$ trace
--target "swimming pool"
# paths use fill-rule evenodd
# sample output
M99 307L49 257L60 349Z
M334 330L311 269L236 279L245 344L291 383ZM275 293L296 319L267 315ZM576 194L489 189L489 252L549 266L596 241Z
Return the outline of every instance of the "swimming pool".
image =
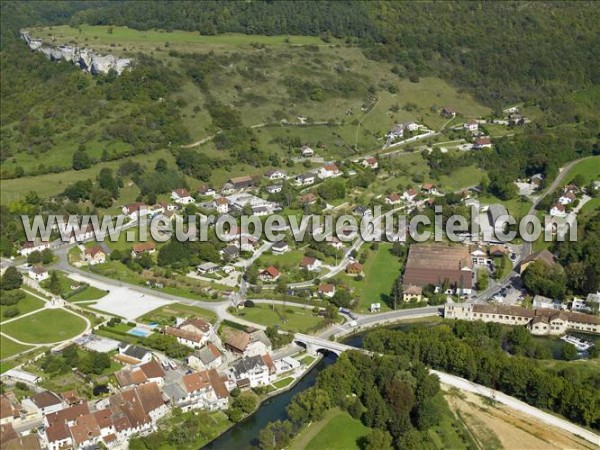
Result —
M152 335L152 331L147 329L136 327L128 331L127 333L138 337L144 337L142 338L148 337L151 333Z

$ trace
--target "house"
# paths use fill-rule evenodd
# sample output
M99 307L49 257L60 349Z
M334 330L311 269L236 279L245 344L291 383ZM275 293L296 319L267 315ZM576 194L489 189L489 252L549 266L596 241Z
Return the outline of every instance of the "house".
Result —
M553 254L545 249L534 253L524 259L520 264L519 269L521 275L531 263L536 262L540 262L547 266L547 267L551 267L556 264L555 258Z
M235 332L228 336L224 343L226 348L236 355L240 355L243 357L247 357L266 354L272 352L272 344L263 330L258 330L251 333L240 331Z
M266 282L274 282L278 280L280 276L280 273L278 269L277 270L274 266L270 266L265 269L259 274L259 279Z
M164 335L174 336L180 344L185 345L192 348L199 348L203 346L208 340L208 336L202 333L195 332L186 330L179 328L167 326L163 329Z
M508 115L508 119L509 125L515 126L516 125L521 125L525 123L526 121L524 116L517 111Z
M401 203L402 199L402 198L399 194L395 193L393 193L385 197L385 203L389 205L395 205Z
M183 188L179 188L174 190L171 192L171 198L175 203L183 205L186 205L194 202L194 198L190 195L187 189Z
M402 125L398 124L386 133L386 138L390 139L391 140L395 140L403 137L404 133L404 128Z
M263 355L257 355L241 359L232 365L230 372L231 378L241 386L248 386L251 388L268 385L272 380L276 372L275 366L271 358L268 354Z
M301 149L301 155L304 157L313 157L314 155L314 150L308 146L306 145L304 145Z
M48 415L62 410L65 406L65 404L60 396L50 391L45 390L34 395L29 399L23 400L23 405L32 406L36 410L42 415Z
M421 302L423 298L422 295L422 289L420 286L411 285L403 287L403 302L409 302L413 301L417 302Z
M233 245L229 245L220 251L220 254L222 258L228 261L230 261L234 260L238 258L240 253L240 249L237 246Z
M270 180L276 180L285 179L287 176L286 172L282 170L277 169L273 169L268 171L265 173L265 178L269 179Z
M208 337L210 337L214 331L212 326L210 323L199 318L192 318L184 321L177 326L183 330L193 332L199 334L203 334Z
M472 257L467 246L459 245L446 245L445 244L414 244L410 246L403 276L403 285L408 287L412 285L422 287L432 285L439 289L445 284L447 287L446 293L455 293L459 295L470 294L473 288L473 266Z
M412 188L410 188L402 194L402 200L410 202L414 201L418 194L416 190Z
M489 252L490 256L495 257L502 257L508 254L509 250L504 246L500 245L495 245L490 247Z
M19 252L22 256L27 256L35 251L39 251L40 252L46 249L50 248L50 243L47 241L41 241L38 240L34 241L25 241L22 246Z
M363 275L363 268L361 264L357 262L351 262L346 266L345 271L347 275L355 276L359 275Z
M82 259L90 265L100 264L106 262L106 255L103 249L99 246L95 246L86 248L82 254Z
M344 247L344 243L338 238L335 236L328 236L326 239L327 244L333 247L338 250L342 249Z
M560 335L565 333L569 330L591 333L600 334L600 316L594 315L540 308L530 309L518 306L511 306L482 304L465 303L461 304L445 304L444 318L464 320L480 320L484 322L493 322L507 325L526 326L530 333L536 335Z
M472 119L464 123L463 126L464 129L471 132L475 132L478 131L478 123L477 121Z
M227 198L223 197L218 197L220 198L216 198L213 202L213 208L220 214L227 214L229 211L229 201Z
M402 126L405 131L413 132L418 130L419 129L419 125L415 122L411 121L407 122L403 122Z
M191 367L198 370L214 369L220 366L223 362L223 356L217 347L209 341L207 345L196 351L187 358L187 364Z
M29 269L28 276L32 279L39 282L49 278L49 273L47 269L42 266L38 265L34 265Z
M549 212L549 214L553 217L566 217L566 210L565 206L559 203L556 203L558 204L553 205Z
M574 202L577 198L574 192L570 190L565 192L559 197L558 201L561 205L565 206Z
M475 266L486 266L488 261L487 254L480 248L476 248L470 253L471 257L472 265Z
M280 241L275 243L271 246L271 250L273 254L275 254L279 255L289 251L289 245L284 241Z
M94 237L94 230L92 224L88 224L85 228L77 227L79 228L74 229L70 239L68 243L81 243L86 240Z
M320 168L317 173L318 173L318 177L321 179L325 179L338 176L342 174L338 167L334 164L326 164L326 165Z
M83 401L76 390L71 390L64 392L60 393L60 395L63 400L68 407L83 403Z
M153 242L144 242L142 243L138 243L133 245L132 248L132 257L138 257L145 253L152 254L156 251L156 244Z
M18 402L13 394L4 393L0 395L0 425L4 425L12 422L20 417Z
M454 118L456 115L456 110L453 108L446 106L442 108L441 113L444 117L449 118Z
M197 189L197 193L202 196L212 196L216 195L216 190L213 188L207 185L202 185Z
M282 191L283 185L279 184L274 184L276 185L270 185L265 188L265 191L269 194L274 194L279 193Z
M304 174L298 175L295 177L295 181L297 185L304 186L311 185L315 183L316 178L314 174L312 173L306 173Z
M335 295L336 289L335 285L331 284L321 284L318 288L318 294L322 297L332 298Z
M301 261L300 264L300 268L305 269L309 271L319 271L322 265L321 261L316 258L312 257L305 256Z
M232 186L235 191L240 191L252 188L255 186L255 180L250 176L243 176L239 177L233 178L227 182Z
M372 157L368 157L362 161L362 165L363 167L373 169L373 170L378 168L378 162L376 158Z
M311 205L317 202L317 196L313 193L308 193L299 197L298 201L300 205Z
M220 268L221 267L217 264L210 262L206 262L196 267L197 272L203 274L208 274L217 272Z
M492 143L489 137L482 137L484 138L480 138L476 139L473 145L473 149L479 150L481 149L488 148L492 148Z
M542 175L543 174L534 174L530 179L530 184L537 185L535 186L540 187L542 184L544 179Z
M550 298L539 295L535 295L533 299L532 304L533 308L554 309L558 310L562 309L562 304L560 301L556 301Z
M146 349L135 345L129 344L119 344L119 353L114 358L126 364L131 364L135 365L152 361L152 352Z
M436 186L431 183L424 183L421 187L421 191L426 194L434 194L434 195L438 194L438 190L437 190Z
M146 204L139 202L129 204L122 207L122 211L124 215L125 215L133 220L139 219L142 216L148 215L148 208Z

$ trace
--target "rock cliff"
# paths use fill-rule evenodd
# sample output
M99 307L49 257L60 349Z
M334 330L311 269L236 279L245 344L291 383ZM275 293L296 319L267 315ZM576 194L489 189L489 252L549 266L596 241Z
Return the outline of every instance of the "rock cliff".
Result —
M38 51L47 56L51 61L64 60L71 62L81 68L81 70L94 74L107 74L110 70L114 70L119 75L130 66L133 60L125 58L118 58L113 55L100 55L89 49L66 45L57 46L45 45L42 39L32 38L28 32L21 30L21 36L30 49Z

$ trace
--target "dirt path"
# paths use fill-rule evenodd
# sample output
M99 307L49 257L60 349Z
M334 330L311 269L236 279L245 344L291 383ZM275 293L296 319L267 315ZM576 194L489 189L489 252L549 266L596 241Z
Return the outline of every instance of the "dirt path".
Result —
M451 409L461 419L480 448L485 449L504 448L510 450L519 450L523 449L534 450L565 449L591 449L596 448L590 443L558 428L550 426L532 417L500 404L492 404L482 398L472 393L451 391L445 396Z

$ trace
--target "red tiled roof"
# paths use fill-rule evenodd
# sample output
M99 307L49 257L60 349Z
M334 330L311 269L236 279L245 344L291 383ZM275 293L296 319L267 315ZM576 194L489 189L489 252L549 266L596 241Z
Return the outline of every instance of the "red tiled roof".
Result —
M316 258L307 256L305 256L300 263L300 267L307 267L314 264L316 262Z
M272 278L277 278L280 274L279 270L273 266L270 266L263 270L262 274L267 274Z

